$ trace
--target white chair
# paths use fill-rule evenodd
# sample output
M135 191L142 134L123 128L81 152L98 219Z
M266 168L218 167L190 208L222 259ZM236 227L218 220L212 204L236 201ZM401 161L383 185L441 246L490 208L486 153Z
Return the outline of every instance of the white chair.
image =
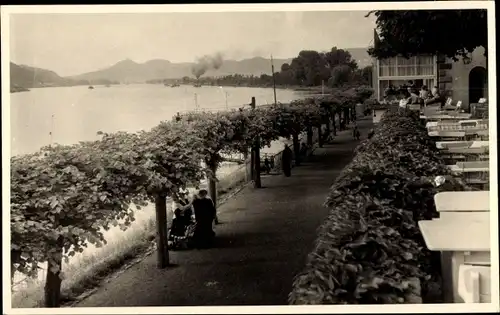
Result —
M464 264L459 267L458 286L458 290L459 296L463 299L464 303L491 303L491 283L491 266L481 266Z

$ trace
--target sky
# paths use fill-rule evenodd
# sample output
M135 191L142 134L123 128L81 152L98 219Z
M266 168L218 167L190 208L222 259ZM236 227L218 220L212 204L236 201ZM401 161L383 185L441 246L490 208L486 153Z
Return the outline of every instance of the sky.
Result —
M164 59L174 62L192 62L203 55L221 52L226 59L243 59L257 56L268 57L272 54L274 58L294 58L302 49L325 51L334 46L341 48L365 48L372 44L375 19L373 15L366 19L366 11L334 11L296 12L211 12L141 13L29 14L10 14L10 58L11 62L53 70L61 76L74 75L105 68L125 59L143 62L153 59Z

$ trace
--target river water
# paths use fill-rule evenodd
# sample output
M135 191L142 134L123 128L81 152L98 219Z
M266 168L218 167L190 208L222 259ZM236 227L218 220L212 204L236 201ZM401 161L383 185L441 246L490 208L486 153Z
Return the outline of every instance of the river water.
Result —
M30 91L11 94L11 156L35 151L49 143L72 144L81 141L98 139L97 131L105 132L149 130L163 120L169 120L178 112L194 110L197 104L201 109L222 110L229 108L237 108L250 103L252 96L256 98L257 105L269 104L274 102L273 90L265 88L217 87L204 86L197 88L190 86L182 86L174 88L159 85L137 84L139 85L96 86L93 90L85 86L72 87L38 88ZM277 98L279 102L287 102L300 97L300 93L290 90L277 90Z
M255 97L257 106L275 103L273 89L261 88L221 87L202 87L182 86L173 88L160 85L136 84L138 85L96 86L93 90L85 86L72 87L38 88L31 91L11 94L10 110L11 114L11 156L33 152L50 143L73 144L79 141L96 140L98 131L108 132L149 130L163 120L169 120L178 112L190 111L197 109L222 110L240 107L251 102L251 97ZM126 232L116 228L103 232L110 245L144 228L144 224L154 216L154 210L151 205L135 213L136 220ZM303 96L299 91L277 89L277 98L278 102L288 102ZM75 268L83 256L96 253L107 249L90 246L84 252L72 258L69 263ZM219 179L229 176L238 166L233 164L223 164L217 174ZM282 142L276 141L269 148L265 148L262 152L273 153L278 152L282 147ZM14 284L22 279L22 275L17 275L14 280ZM42 269L39 276L44 278L44 270ZM62 270L69 268L66 263Z

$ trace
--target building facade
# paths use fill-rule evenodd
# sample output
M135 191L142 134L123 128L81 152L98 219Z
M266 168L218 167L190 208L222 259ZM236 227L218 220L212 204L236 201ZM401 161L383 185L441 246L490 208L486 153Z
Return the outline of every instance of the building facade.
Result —
M488 98L488 80L487 61L484 55L484 47L479 47L472 52L467 59L461 58L457 61L447 58L435 56L416 56L409 59L402 57L396 57L379 60L374 58L373 65L373 87L375 91L375 96L380 102L384 97L384 91L389 85L398 86L406 84L411 80L418 86L426 85L430 90L433 86L437 86L442 94L453 99L453 102L462 101L462 106L468 108L470 104L477 103L480 98Z
M484 54L485 51L483 47L478 47L466 59L460 58L460 60L455 62L450 59L441 57L437 59L438 67L438 83L440 91L444 91L446 95L452 98L454 102L461 101L469 109L470 104L477 103L480 98L484 98L489 99L488 94L488 81L487 60Z
M429 89L437 84L438 75L437 60L436 56L416 56L408 59L399 56L397 57L382 59L374 59L373 86L377 100L383 100L384 92L390 85L397 86L407 84L411 79L418 86L426 85Z
M463 107L467 108L473 103L477 103L480 98L488 98L488 85L487 60L485 56L483 47L478 47L470 54L468 58L461 58L455 62L451 59L438 56L425 55L412 57L408 59L400 56L386 59L373 59L372 87L375 89L375 98L380 101L384 98L384 92L390 85L397 86L406 84L411 80L418 86L426 85L430 89L435 86L439 87L440 92L446 96L451 97L454 103L461 101Z

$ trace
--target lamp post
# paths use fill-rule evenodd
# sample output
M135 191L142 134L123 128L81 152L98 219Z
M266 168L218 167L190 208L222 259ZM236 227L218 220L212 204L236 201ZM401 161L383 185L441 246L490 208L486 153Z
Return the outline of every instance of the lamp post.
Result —
M275 76L274 69L274 67L273 58L271 54L271 66L272 74L273 84L274 100L274 104L276 107L277 103L276 88Z
M219 86L220 90L224 93L225 99L225 106L226 110L230 109L228 107L228 92L224 90L225 89L221 86Z
M225 98L226 110L228 110L229 109L228 104L228 92L225 92Z

